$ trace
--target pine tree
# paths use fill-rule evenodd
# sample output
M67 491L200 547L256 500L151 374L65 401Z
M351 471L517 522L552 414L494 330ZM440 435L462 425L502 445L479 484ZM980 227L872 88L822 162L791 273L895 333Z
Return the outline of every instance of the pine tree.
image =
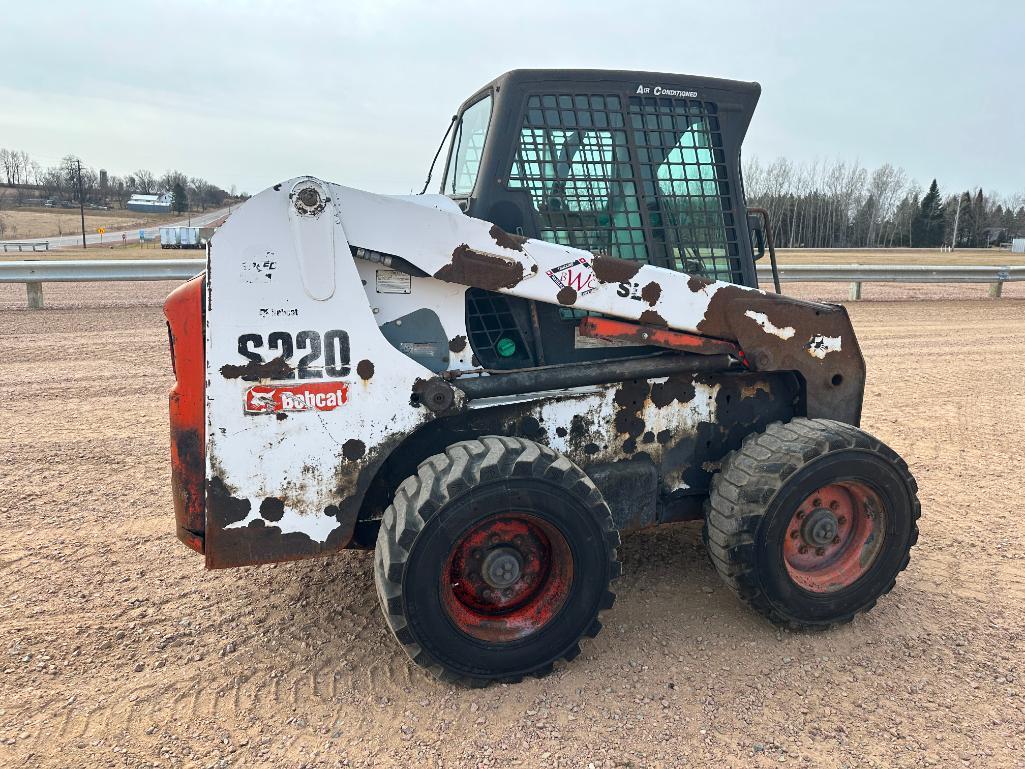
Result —
M937 247L942 245L944 233L944 208L941 201L937 180L933 179L928 191L921 201L919 210L912 226L912 239L914 247Z
M972 246L977 247L981 247L987 245L984 241L985 237L984 231L987 225L985 205L985 200L980 186L972 204L972 216L974 225Z
M172 191L173 199L172 205L174 210L179 214L183 213L188 208L188 201L186 192L182 184L180 182L175 183Z

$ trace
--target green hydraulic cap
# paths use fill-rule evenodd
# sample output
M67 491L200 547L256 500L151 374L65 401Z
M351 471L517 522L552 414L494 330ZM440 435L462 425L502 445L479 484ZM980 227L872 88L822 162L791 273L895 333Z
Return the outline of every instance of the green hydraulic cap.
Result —
M502 357L510 357L516 353L516 343L511 339L503 336L496 344L495 348L498 354Z

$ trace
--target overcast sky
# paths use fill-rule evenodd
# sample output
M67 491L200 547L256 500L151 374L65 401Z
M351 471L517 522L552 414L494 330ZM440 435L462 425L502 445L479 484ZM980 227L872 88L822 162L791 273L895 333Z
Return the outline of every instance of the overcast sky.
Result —
M796 161L831 158L900 165L925 186L935 175L946 192L977 185L1006 194L1025 192L1025 4L1021 0L835 1L628 2L533 0L464 3L381 0L333 2L122 2L3 1L3 54L0 60L0 147L23 149L47 166L69 152L113 173L173 168L251 193L303 173L374 191L404 193L419 187L449 118L461 100L502 71L520 67L580 67L639 69L757 80L764 90L743 151L768 162L780 154Z

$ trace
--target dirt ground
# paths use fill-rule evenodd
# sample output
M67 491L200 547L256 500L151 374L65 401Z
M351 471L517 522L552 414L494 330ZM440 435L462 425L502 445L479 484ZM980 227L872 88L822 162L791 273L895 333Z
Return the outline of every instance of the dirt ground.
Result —
M47 285L48 310L24 311L24 286L0 286L0 410L5 425L0 480L0 767L408 767L770 767L1025 767L1025 529L1019 505L1025 437L1025 297L986 300L984 287L866 287L866 296L892 299L922 288L913 301L866 301L849 305L869 367L864 424L906 457L922 488L921 541L893 592L850 626L816 636L777 631L739 603L720 583L703 549L697 525L683 524L625 537L618 603L581 656L546 679L469 691L440 684L409 664L387 632L372 589L370 553L352 552L324 560L214 572L175 539L169 487L166 391L172 380L160 306L167 284ZM847 287L804 286L803 295L842 296Z
M780 264L851 264L874 265L884 264L919 265L985 265L1012 266L1025 264L1025 255L1011 253L1008 249L992 248L981 249L959 249L953 252L936 249L793 249L777 249L777 256Z

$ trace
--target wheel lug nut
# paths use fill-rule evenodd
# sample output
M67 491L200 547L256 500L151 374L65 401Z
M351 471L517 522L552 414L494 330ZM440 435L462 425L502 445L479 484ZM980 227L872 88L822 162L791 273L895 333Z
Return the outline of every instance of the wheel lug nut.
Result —
M817 556L821 556L825 554L825 550L823 547L820 547L816 548L816 554Z
M837 536L833 538L832 543L835 544L839 544L840 542L841 541L839 536Z
M808 549L809 548L805 545L801 545L799 548L799 553L803 555L807 553Z
M797 519L800 520L804 518L805 516L805 511L801 510L800 509L797 513Z
M795 530L790 531L789 535L791 539L796 539L799 535L799 531L795 529Z
M845 525L847 521L846 517L844 516L840 516L837 521L839 525Z
M835 500L832 500L829 505L830 509L834 511L838 509L839 507L839 502Z
M821 507L821 499L819 498L815 498L812 503L814 507Z

